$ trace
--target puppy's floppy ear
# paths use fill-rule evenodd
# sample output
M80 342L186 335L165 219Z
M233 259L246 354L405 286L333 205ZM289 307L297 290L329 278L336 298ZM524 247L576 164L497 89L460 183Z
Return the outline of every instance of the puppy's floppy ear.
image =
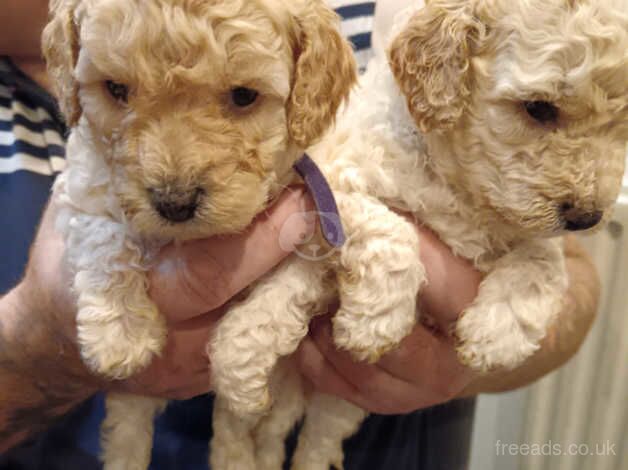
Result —
M48 74L51 81L52 87L66 120L66 124L70 127L76 124L80 116L81 112L78 96L78 85L74 76L74 70L78 56L79 43L78 30L75 20L75 10L80 0L50 0L50 21L42 33L42 50L47 63Z
M338 107L347 97L356 80L357 72L352 48L339 32L339 17L325 5L322 0L306 0L302 2L296 17L298 24L296 53L297 57L293 86L288 105L288 123L290 134L299 147L305 148L314 143L333 124Z
M485 27L473 14L473 0L433 0L420 10L416 12L402 31L393 41L389 50L390 65L397 82L407 99L409 110L420 129L425 132L438 129L445 129L454 125L465 111L471 91L472 81L470 70L471 49L474 45L478 45L485 33Z

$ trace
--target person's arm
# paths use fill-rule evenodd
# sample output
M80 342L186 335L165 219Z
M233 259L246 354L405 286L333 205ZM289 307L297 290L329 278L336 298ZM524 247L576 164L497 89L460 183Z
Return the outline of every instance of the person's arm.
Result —
M25 312L34 308L43 313L42 307L30 305L28 298L15 289L0 300L0 392L0 451L10 447L31 433L35 433L44 428L55 416L63 414L75 404L88 397L91 392L88 382L75 371L75 356L70 343L64 340L58 335L49 335L47 322L43 314L35 321Z
M449 330L459 314L476 296L481 277L468 262L455 257L446 246L427 230L419 229L421 240L421 259L427 270L428 284L421 292L422 311L427 312L439 328L418 325L410 335L404 339L398 348L385 356L376 364L356 363L347 353L337 350L334 345L329 322L320 320L315 323L308 338L301 344L299 357L302 371L317 390L346 399L372 412L384 414L399 414L435 405L454 399L483 393L505 391L527 385L566 362L576 351L585 338L596 315L600 288L596 271L588 256L574 237L566 237L567 267L570 281L564 309L549 331L538 352L521 367L509 372L500 371L486 376L478 376L459 363L453 340L440 332Z
M149 276L152 297L169 322L168 343L161 357L157 358L146 370L126 381L113 383L94 378L82 363L76 344L75 302L70 290L71 280L65 269L62 238L55 232L53 208L46 211L33 248L24 280L0 300L0 453L24 439L48 427L56 417L63 415L98 390L111 389L144 395L178 399L185 399L209 392L209 364L206 352L206 344L220 315L217 309L231 297L271 269L288 254L280 244L278 233L282 232L282 242L297 244L309 225L307 220L290 216L311 207L302 189L286 192L266 214L261 215L246 233L237 236L195 241L182 246L171 246L164 249Z
M96 391L96 382L85 370L80 361L75 346L50 320L50 312L45 302L37 302L38 296L31 294L26 287L18 287L0 299L0 388L0 452L12 446L30 434L34 434L46 428L56 416L62 415Z
M563 309L543 340L539 351L520 367L510 372L493 374L476 379L463 391L463 395L474 395L479 393L502 392L522 387L533 382L567 362L579 349L592 325L598 309L600 294L600 284L595 267L586 251L574 236L567 236L565 240L565 248L566 264L569 276L569 286Z

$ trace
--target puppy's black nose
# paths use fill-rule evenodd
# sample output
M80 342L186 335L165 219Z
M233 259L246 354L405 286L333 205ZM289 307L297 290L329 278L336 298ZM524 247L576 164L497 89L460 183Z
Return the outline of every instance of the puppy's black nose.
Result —
M174 193L156 189L149 189L152 205L162 218L175 223L181 223L189 220L193 218L196 212L198 206L198 202L203 192L202 188L198 188L190 192L182 193L178 192Z
M566 230L575 231L585 230L593 227L601 221L603 217L603 211L594 211L586 212L573 207L569 205L565 205L562 209Z

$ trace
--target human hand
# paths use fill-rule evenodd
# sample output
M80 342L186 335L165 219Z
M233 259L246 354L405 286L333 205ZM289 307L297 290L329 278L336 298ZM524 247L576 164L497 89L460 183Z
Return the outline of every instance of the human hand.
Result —
M298 357L301 370L317 391L338 396L374 413L387 414L405 413L441 403L456 397L474 379L474 374L458 362L453 339L447 334L460 313L475 298L482 277L469 262L454 256L448 247L427 229L418 227L421 245L421 261L426 269L428 284L419 293L420 309L423 316L429 318L433 325L418 324L408 337L403 340L397 349L387 354L375 364L356 363L348 353L337 350L334 345L329 317L316 318L312 323L309 337L304 340L299 348Z
M37 348L58 347L53 344L63 338L65 357L61 364L72 368L72 376L86 384L83 390L92 392L102 388L137 394L179 399L189 398L209 391L210 387L206 343L221 314L220 308L233 296L268 271L289 254L279 245L279 233L289 216L291 223L282 232L282 240L293 237L293 246L307 229L307 220L301 225L291 215L302 210L306 198L301 188L284 194L268 212L260 216L244 234L196 241L177 246L171 245L162 250L154 268L149 274L150 296L167 319L169 327L167 346L161 355L144 371L125 381L105 382L92 376L81 362L76 344L75 301L70 291L71 279L63 259L64 245L60 236L54 229L54 206L48 209L33 248L27 276L18 288L21 299L27 299L32 308L23 309L23 314L31 316L30 322L46 324L46 337Z

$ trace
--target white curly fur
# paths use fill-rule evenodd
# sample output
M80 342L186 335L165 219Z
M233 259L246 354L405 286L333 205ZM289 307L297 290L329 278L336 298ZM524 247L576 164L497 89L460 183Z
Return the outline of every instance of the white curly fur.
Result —
M293 162L332 125L338 107L348 94L357 76L351 48L338 32L338 17L320 0L153 0L52 0L51 19L43 34L43 47L53 85L71 131L67 147L67 170L58 178L53 191L60 210L56 226L65 239L66 254L78 300L77 337L83 359L93 372L110 379L124 379L146 367L163 349L168 336L164 318L149 297L146 273L157 250L166 243L242 231L296 176L292 169ZM149 464L154 416L164 408L166 400L110 393L106 400L107 416L103 426L103 456L106 470L144 470ZM165 201L166 207L188 205L192 194L195 210L189 219L174 221L156 201ZM246 86L259 92L256 102L244 108L230 97L233 89ZM108 92L112 81L117 92L125 85L128 96Z
M419 243L411 224L391 209L410 213L436 233L456 254L471 260L485 275L475 302L462 313L455 329L460 360L478 371L516 367L537 350L540 341L560 308L567 284L561 240L567 216L587 216L599 210L607 220L621 186L628 130L628 3L624 0L472 0L435 0L405 19L390 48L390 64L374 61L351 97L348 109L339 117L336 129L311 151L334 188L349 240L338 255L316 263L292 257L228 312L210 346L215 387L221 398L221 411L214 416L215 428L240 426L236 438L248 443L245 447L235 446L228 460L214 455L216 467L243 470L280 470L284 448L267 436L257 440L260 430L272 428L280 443L293 424L280 421L306 416L292 468L296 470L328 470L330 465L342 468L342 441L356 430L366 413L347 402L315 394L303 401L303 388L289 360L276 361L295 350L312 316L324 310L328 298L340 297L340 309L333 319L335 343L360 359L374 361L400 341L416 323L415 300L426 274L418 261ZM526 112L525 102L551 102L558 110L557 118L541 123Z

